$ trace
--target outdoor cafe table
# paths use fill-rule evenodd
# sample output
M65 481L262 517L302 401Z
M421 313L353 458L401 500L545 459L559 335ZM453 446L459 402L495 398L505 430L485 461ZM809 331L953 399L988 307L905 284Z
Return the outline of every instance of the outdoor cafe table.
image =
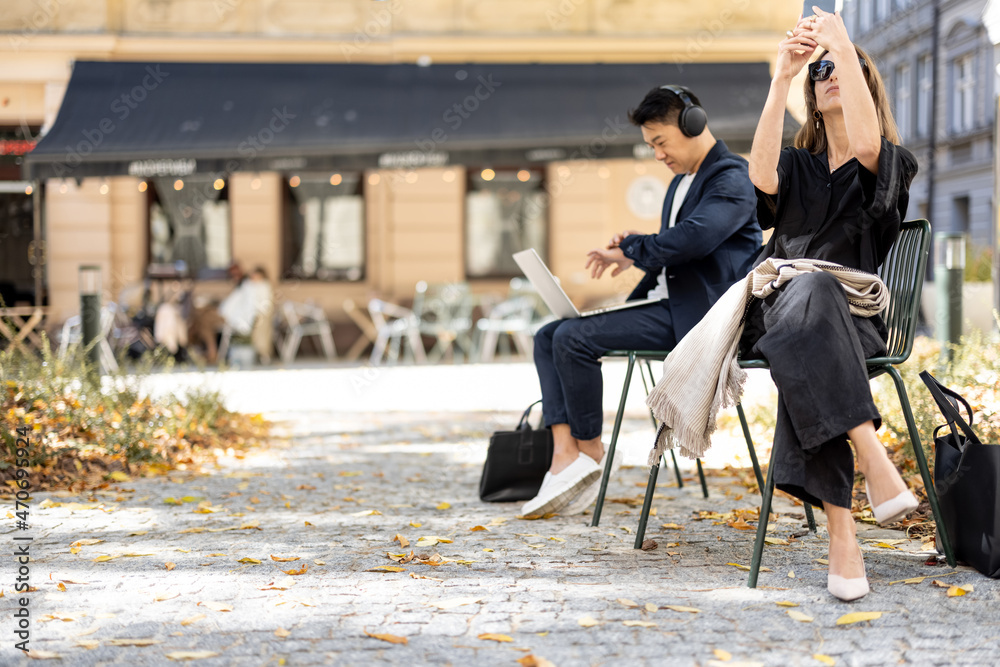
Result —
M32 349L36 351L41 349L42 341L39 334L47 309L31 306L0 308L0 348L11 344L26 354L32 354Z

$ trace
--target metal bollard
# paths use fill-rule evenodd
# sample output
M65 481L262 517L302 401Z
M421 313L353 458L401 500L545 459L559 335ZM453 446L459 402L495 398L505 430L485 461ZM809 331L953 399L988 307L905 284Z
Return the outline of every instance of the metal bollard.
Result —
M942 345L940 362L944 364L952 360L954 346L959 344L962 332L962 289L965 265L966 234L962 232L937 232L935 236L935 273L936 299L936 336Z
M94 370L100 370L100 359L98 346L95 342L100 336L101 302L101 270L99 266L91 265L80 265L79 270L79 287L81 303L80 315L81 325L81 344L84 349L90 348L87 356Z

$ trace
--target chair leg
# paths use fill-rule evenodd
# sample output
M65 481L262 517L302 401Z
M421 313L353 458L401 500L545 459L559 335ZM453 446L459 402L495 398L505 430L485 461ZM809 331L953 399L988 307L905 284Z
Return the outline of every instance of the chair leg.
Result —
M676 479L677 483L679 489L683 488L684 484L675 453L671 448L670 453L672 460Z
M756 536L748 581L748 587L756 589L769 517L774 485L774 468L776 448L772 447L767 475L765 484L761 491L762 498Z
M641 365L640 368L640 374L642 378L647 397L651 390L651 386L655 386L655 382L650 360L645 358L645 374ZM683 488L684 484L674 450L670 448L670 454L672 461L678 488ZM654 430L658 428L658 422L650 409L650 417L653 424ZM646 372L649 378L649 384L647 384ZM666 464L664 459L664 466Z
M756 454L746 417L742 407L741 403L737 403L736 407L749 452L759 489L762 490L764 486L764 481Z
M641 549L643 543L656 485L659 468L659 461L650 468L644 500L636 535L634 546L635 549Z
M907 424L912 446L937 526L942 548L949 566L954 567L956 562L950 539L942 519L937 495L919 437L905 387L901 377L896 369L891 365L887 365L885 369L894 381Z
M814 515L813 507L811 503L805 502L804 505L805 516L806 516L808 527L811 532L816 533L817 531L817 527Z
M603 471L601 485L595 507L591 526L595 527L599 525L603 505L618 438L636 357L635 352L630 352L628 359L628 365L618 410L616 416L611 439L606 456L605 470Z
M704 498L708 498L709 496L706 480L700 458L696 459L697 470Z
M320 330L320 336L325 355L328 360L336 360L336 351L332 335L332 331L328 326Z

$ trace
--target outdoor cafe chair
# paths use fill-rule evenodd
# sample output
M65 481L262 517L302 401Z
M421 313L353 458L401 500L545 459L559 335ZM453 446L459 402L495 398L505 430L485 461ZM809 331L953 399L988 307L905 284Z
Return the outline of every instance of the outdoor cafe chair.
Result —
M99 330L97 335L96 344L98 351L98 360L103 372L116 372L119 367L113 350L108 340L116 320L117 306L113 303L107 303L101 309ZM60 344L58 352L59 358L65 359L68 353L70 344L82 344L82 333L81 318L78 314L67 318L60 331Z
M942 521L937 496L921 443L903 380L896 367L908 359L913 345L930 241L930 224L926 219L905 222L901 225L900 234L878 272L890 293L890 303L882 315L889 333L886 355L867 359L866 364L870 380L885 373L891 377L903 411L914 454L937 526L941 549L949 565L955 567L955 560L950 539ZM754 453L755 469L762 498L748 581L748 587L756 588L766 534L774 488L773 474L776 454L772 447L766 481L762 480ZM753 453L753 443L742 406L738 404L737 409L748 448ZM640 548L649 512L648 501L643 507L636 543ZM741 368L770 368L765 360L740 360ZM805 503L807 518L812 518L811 505Z
M668 351L614 350L604 353L603 358L626 358L628 362L625 379L608 449L605 466L591 524L594 528L599 525L622 421L633 372L637 361L642 360L645 364L638 366L647 396L655 384L651 361L662 361L669 355ZM659 470L659 461L650 470L646 502L651 502L652 496ZM696 463L703 496L708 497L707 485L700 458ZM671 448L670 453L673 463L678 487L682 489L684 484L675 454ZM654 432L658 425L655 418L650 411ZM640 524L642 533L645 528L645 520ZM643 517L648 518L648 510Z
M280 348L280 355L283 363L290 363L295 357L303 338L309 336L317 336L320 340L325 355L328 360L335 360L337 356L332 335L332 329L325 313L321 307L313 304L285 301L282 305L282 311L287 327L287 332Z
M479 361L484 362L492 361L501 335L506 335L511 339L519 352L526 357L531 358L533 346L531 327L532 319L535 309L535 303L530 297L520 296L505 300L493 306L486 317L480 318L476 323L477 340L475 347Z
M418 281L412 310L418 320L418 326L421 333L435 338L436 342L427 358L432 362L438 361L447 353L455 354L457 352L470 359L472 355L472 316L476 302L468 284L464 282L429 284L425 281Z
M415 361L424 363L427 359L423 347L418 319L413 311L407 308L378 299L370 299L368 306L368 310L376 332L376 337L370 359L372 365L379 365L387 352L391 361L398 361L404 337Z

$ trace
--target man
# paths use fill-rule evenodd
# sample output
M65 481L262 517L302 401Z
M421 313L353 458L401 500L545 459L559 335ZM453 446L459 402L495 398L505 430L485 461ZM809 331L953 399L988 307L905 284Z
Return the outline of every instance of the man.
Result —
M651 90L629 116L659 160L675 174L665 197L659 233L649 235L629 230L614 236L607 248L590 250L586 266L597 279L613 265L612 277L635 265L646 273L628 299L661 298L655 303L591 317L561 320L542 327L535 336L534 359L542 390L544 419L552 428L554 443L553 461L537 496L523 505L524 514L552 512L580 513L597 498L605 448L600 438L603 419L601 357L612 349L670 350L732 284L747 274L761 246L761 232L756 220L756 196L748 175L748 163L714 138L706 123L706 115L694 94L679 86L665 86Z

